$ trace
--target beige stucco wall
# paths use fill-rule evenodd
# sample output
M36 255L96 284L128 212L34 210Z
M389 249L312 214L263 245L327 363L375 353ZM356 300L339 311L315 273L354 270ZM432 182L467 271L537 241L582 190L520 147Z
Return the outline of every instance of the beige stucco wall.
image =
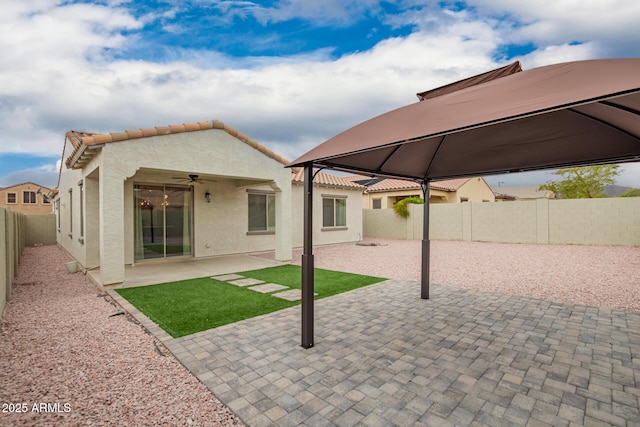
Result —
M470 179L460 187L456 193L456 202L460 202L462 198L466 198L468 202L495 202L495 195L484 179L480 177Z
M502 203L471 203L469 206L471 210L471 221L472 231L470 240L476 241L522 243L536 243L537 237L537 210L535 201L523 201L506 204Z
M432 204L459 203L464 199L469 202L495 202L495 195L484 179L480 177L475 178L471 178L456 191L445 191L431 188L430 193L430 200ZM398 197L404 198L414 196L423 197L421 188L414 188L416 189L365 193L363 197L363 209L373 209L373 200L381 199L381 209L391 209Z
M358 190L352 190L321 187L316 185L313 189L313 245L324 245L347 242L356 242L363 239L363 224L362 193ZM347 221L347 225L346 229L327 230L322 230L322 194L329 195L335 195L346 196ZM294 184L292 190L292 225L293 247L298 248L303 247L304 205L304 186L301 184Z
M392 209L397 197L401 197L404 198L414 196L422 197L422 190L418 188L417 189L380 192L365 193L363 196L363 200L362 207L365 209L373 209L373 200L377 199L381 199L381 209Z
M430 238L436 240L465 240L497 242L552 244L624 245L640 246L640 198L608 198L602 199L558 200L541 199L532 201L520 201L505 203L430 204ZM366 210L364 216L365 220L364 229L366 238L422 239L422 205L410 205L410 217L406 220L401 219L390 210Z
M27 215L46 215L52 213L52 203L44 203L43 196L50 190L46 188L33 183L26 183L1 189L0 190L0 206L15 212L21 213ZM40 188L43 194L36 194L36 204L23 204L23 191L30 191L37 192ZM14 193L16 196L16 203L8 203L8 193Z
M616 198L565 200L549 200L549 243L556 244L562 244L625 245L640 246L640 196L630 198Z

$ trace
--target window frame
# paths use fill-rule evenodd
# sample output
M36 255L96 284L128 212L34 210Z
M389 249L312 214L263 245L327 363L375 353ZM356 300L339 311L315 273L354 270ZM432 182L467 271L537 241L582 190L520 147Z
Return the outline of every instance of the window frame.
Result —
M347 222L347 195L322 194L322 226L321 231L333 231L346 230L348 229ZM332 200L332 225L326 225L325 210L325 200ZM338 200L343 201L344 203L344 225L337 225L338 221Z
M79 228L79 236L78 241L82 244L84 244L84 185L83 180L78 181L79 191L79 223L80 221Z
M7 204L17 204L17 193L15 192L7 192L6 194L7 196L6 201L7 199ZM13 196L13 201L10 201L8 197Z
M37 194L35 191L29 190L23 190L23 204L26 205L33 205L37 204ZM27 202L27 195L29 195L28 200Z
M247 235L260 235L275 234L277 226L276 221L276 205L275 198L276 192L274 191L263 190L247 189ZM265 229L251 229L252 218L251 199L256 197L263 197L265 206ZM273 217L270 216L270 202L272 206Z
M68 208L69 216L69 233L68 235L71 239L73 236L73 190L71 187L69 190L69 210Z

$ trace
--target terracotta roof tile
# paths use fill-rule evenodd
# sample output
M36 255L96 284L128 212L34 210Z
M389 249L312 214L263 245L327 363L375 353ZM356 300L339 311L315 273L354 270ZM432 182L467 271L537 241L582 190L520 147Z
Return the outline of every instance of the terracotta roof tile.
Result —
M140 130L142 131L143 137L157 136L158 135L157 130L156 128L144 128Z
M315 185L330 187L359 190L363 191L366 187L350 181L344 177L337 176L321 172L317 172L313 181ZM304 184L304 168L292 168L292 182L299 184Z
M170 128L172 133L181 133L187 131L186 125L170 125L169 128Z
M68 131L66 136L74 148L73 152L64 160L67 167L72 167L71 162L75 158L78 151L83 150L88 146L143 138L148 137L178 133L215 129L223 130L250 146L254 148L273 159L284 165L288 165L288 161L235 129L217 120L211 121L203 121L195 123L189 123L178 125L161 126L153 128L146 128L106 134L101 134L78 131Z
M142 138L143 136L142 130L128 130L126 131L129 136L129 139L133 139Z
M116 142L125 140L129 139L129 134L128 136L127 132L116 132L111 134L113 142Z

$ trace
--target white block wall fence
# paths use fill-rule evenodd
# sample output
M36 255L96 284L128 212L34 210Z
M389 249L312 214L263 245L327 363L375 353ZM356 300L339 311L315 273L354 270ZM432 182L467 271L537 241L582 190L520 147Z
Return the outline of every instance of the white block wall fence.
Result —
M434 240L455 240L518 243L640 246L640 197L591 199L518 201L497 203L476 203L430 204L430 238ZM409 205L410 215L407 219L399 218L392 209L364 209L364 238L422 239L422 223L423 207L419 205Z

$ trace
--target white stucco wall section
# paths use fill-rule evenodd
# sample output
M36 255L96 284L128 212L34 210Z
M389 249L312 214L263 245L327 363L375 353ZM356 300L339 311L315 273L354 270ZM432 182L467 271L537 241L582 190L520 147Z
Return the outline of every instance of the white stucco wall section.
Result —
M100 258L101 280L104 285L124 281L124 265L133 263L133 184L139 181L150 183L148 170L165 174L150 182L172 184L171 176L193 174L213 176L216 182L193 185L194 245L194 256L199 257L264 250L276 248L276 259L284 261L291 260L291 227L277 225L291 224L291 194L290 171L280 163L221 130L208 130L165 135L105 144L100 155ZM248 200L246 188L276 189L276 235L252 236L247 235ZM211 204L205 201L204 194L208 190L211 194Z
M83 179L83 172L80 170L67 169L63 163L63 172L60 176L58 187L59 192L55 199L59 199L59 221L60 225L57 229L57 242L62 247L84 267L86 264L86 256L84 244L78 240L80 235L79 231L80 223L80 208L79 189L78 182ZM65 144L64 153L70 153L74 150L70 142L66 139ZM56 202L54 199L54 211L55 213Z
M353 190L333 188L314 185L313 192L313 245L324 245L360 241L363 237L363 224L362 201L363 197L362 190ZM323 230L322 194L341 196L346 196L346 205L347 213L346 224L346 229ZM301 184L294 184L292 189L293 193L293 221L292 225L293 235L293 246L299 248L303 246L303 237L304 215L303 209L304 203L304 186Z

